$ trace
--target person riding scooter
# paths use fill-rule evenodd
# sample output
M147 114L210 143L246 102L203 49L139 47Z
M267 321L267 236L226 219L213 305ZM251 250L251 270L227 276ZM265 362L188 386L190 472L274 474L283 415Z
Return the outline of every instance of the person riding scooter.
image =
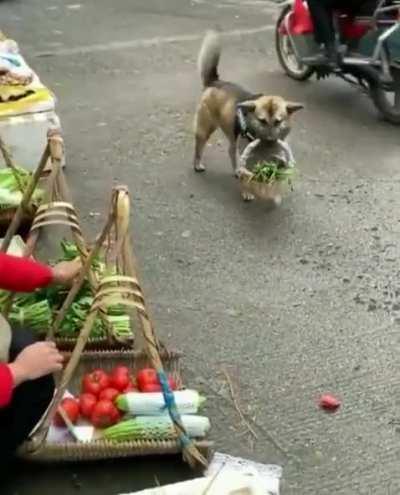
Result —
M325 65L334 70L338 70L341 62L336 37L336 33L333 21L333 14L336 9L354 14L358 13L361 7L367 6L372 12L377 3L376 0L307 0L307 1L314 25L315 42L321 47L321 52L314 57L310 57L303 61L310 65Z

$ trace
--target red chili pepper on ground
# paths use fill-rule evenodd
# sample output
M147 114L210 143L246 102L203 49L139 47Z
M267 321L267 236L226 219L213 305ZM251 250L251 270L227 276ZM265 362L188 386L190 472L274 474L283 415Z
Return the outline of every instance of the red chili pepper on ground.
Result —
M320 397L319 404L320 408L321 408L328 411L336 411L341 405L341 401L332 395L330 394L325 394Z

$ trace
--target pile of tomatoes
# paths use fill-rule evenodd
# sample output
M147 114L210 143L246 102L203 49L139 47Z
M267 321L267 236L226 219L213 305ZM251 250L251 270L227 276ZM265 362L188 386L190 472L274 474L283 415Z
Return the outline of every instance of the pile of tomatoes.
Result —
M82 382L81 394L77 399L73 398L64 398L59 405L72 424L76 424L80 417L87 420L96 428L105 428L117 423L121 418L121 414L115 404L116 398L121 394L131 392L140 392L144 393L157 392L161 392L161 386L159 382L156 370L149 368L138 371L135 381L133 381L128 367L120 365L114 368L110 374L101 369L97 369L84 375ZM65 422L59 412L55 416L54 422L57 427L65 426ZM177 385L173 378L169 377L168 379L171 390L177 390Z

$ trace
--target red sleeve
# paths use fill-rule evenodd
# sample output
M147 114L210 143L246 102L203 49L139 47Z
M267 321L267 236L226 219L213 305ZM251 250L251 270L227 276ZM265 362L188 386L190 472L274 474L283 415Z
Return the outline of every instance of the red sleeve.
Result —
M0 408L7 406L10 402L12 397L13 389L14 385L13 378L11 371L8 365L0 363Z
M22 258L0 253L0 289L13 291L16 292L31 292L38 288L44 287L50 284L53 277L52 270L48 267L30 259Z

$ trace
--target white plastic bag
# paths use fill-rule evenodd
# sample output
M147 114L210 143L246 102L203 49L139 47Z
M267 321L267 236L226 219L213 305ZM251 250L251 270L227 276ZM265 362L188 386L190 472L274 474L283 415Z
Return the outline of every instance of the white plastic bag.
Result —
M207 476L214 476L218 471L222 470L222 472L226 470L237 473L250 478L255 478L261 483L264 490L264 495L279 495L279 485L282 474L282 467L275 465L268 465L259 463L238 457L234 457L223 453L216 453L213 458L211 463L206 473Z

